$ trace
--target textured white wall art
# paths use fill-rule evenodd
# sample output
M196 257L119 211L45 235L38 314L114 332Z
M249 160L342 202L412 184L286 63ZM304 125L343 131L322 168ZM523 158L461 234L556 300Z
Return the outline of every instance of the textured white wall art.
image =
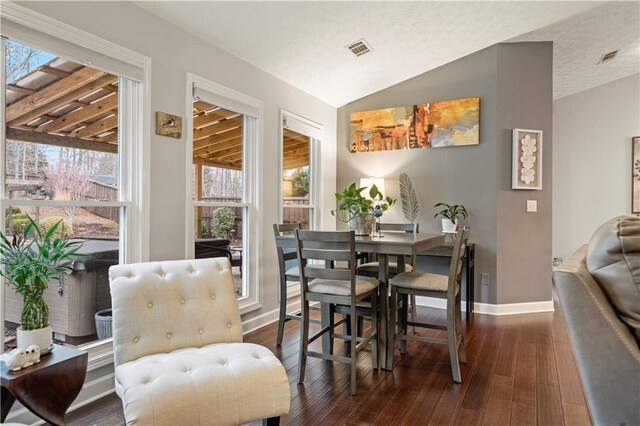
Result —
M535 190L542 190L542 131L537 130L519 129L513 129L513 150L512 173L512 189Z

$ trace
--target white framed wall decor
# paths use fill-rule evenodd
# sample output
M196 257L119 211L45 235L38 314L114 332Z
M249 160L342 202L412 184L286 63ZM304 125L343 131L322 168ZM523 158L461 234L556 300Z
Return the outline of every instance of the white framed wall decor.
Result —
M519 129L513 129L513 149L512 172L512 189L523 190L542 190L542 141L543 135L541 130Z

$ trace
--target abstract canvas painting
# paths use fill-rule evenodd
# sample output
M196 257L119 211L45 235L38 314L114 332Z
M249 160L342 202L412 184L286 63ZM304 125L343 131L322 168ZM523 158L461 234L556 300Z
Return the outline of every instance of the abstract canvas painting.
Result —
M479 144L479 97L468 98L427 103L410 106L358 112L351 113L350 120L351 129L350 152L362 152L456 146L475 145Z
M633 145L632 152L632 214L640 214L640 137L632 137L632 144Z
M537 130L519 129L513 129L513 142L512 177L512 189L537 190L542 190L542 131Z

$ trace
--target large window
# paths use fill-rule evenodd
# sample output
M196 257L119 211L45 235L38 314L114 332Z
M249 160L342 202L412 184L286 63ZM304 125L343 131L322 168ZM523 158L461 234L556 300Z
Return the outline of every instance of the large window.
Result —
M282 223L299 223L302 229L312 229L316 228L315 222L318 215L316 203L318 189L317 182L318 172L316 162L316 150L319 142L318 138L321 133L321 128L316 124L287 112L283 112L282 123L282 146L281 154L282 164L281 197L281 217Z
M4 109L0 169L0 197L2 230L8 235L20 233L32 217L43 229L59 221L61 234L81 241L84 256L73 263L70 273L63 276L60 284L50 285L45 294L56 341L73 345L83 344L97 339L94 315L98 311L111 309L108 279L108 266L139 257L128 253L135 244L131 231L136 178L133 160L140 142L141 83L16 41L2 41ZM15 329L19 321L23 298L7 287L4 294L4 349L15 346Z
M233 92L220 95L216 90L230 90L203 81L201 86L195 84L192 102L190 161L192 165L191 215L193 219L188 230L187 256L196 258L215 257L227 257L231 262L237 297L241 302L241 307L246 311L250 305L257 303L256 274L257 233L255 184L259 110L228 98Z

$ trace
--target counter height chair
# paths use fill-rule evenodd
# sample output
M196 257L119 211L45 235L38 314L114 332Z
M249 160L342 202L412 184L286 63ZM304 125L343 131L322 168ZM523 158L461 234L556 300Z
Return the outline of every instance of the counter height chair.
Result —
M281 346L283 337L285 323L290 320L301 321L301 312L291 314L287 313L287 286L298 284L300 280L299 271L299 267L297 263L293 266L287 267L287 262L297 260L297 253L295 250L291 251L286 251L281 247L276 246L277 251L279 271L280 291L280 301L279 316L277 334L277 346ZM288 224L273 224L274 237L295 233L300 227L299 223L290 223ZM309 321L313 323L320 323L321 321L313 319ZM316 310L320 309L314 306L309 309Z
M453 380L457 383L461 383L461 376L459 362L466 363L466 352L462 333L461 292L461 283L463 259L469 236L470 228L465 226L458 231L453 250L448 276L437 274L418 272L407 272L401 273L390 279L391 295L391 300L389 328L389 336L393 336L393 343L397 338L400 342L400 353L406 353L406 340L414 340L424 342L448 344L451 363ZM445 299L447 303L446 314L446 326L423 323L419 323L415 317L408 321L408 311L405 306L409 295L414 296L424 296ZM439 339L416 335L407 335L407 326L446 330L448 339ZM398 295L402 297L402 306L400 310L400 323L398 332L396 334L396 322ZM394 345L390 343L387 355L393 362Z
M301 281L302 320L299 357L298 383L304 383L307 356L312 356L327 360L350 364L351 395L356 395L356 353L371 343L373 368L378 368L377 326L378 291L379 281L375 278L356 275L355 231L345 232L332 232L308 231L297 229L296 240L298 259L300 263ZM349 307L350 333L349 340L350 356L344 356L316 352L309 349L309 344L326 333L330 333L331 340L336 337L334 315L336 305L345 305ZM309 302L325 303L330 305L329 324L314 335L309 337ZM371 331L368 337L357 337L357 325L358 303L370 297L371 305ZM332 262L346 262L349 268L339 269L322 268L318 262L324 262L325 265Z

